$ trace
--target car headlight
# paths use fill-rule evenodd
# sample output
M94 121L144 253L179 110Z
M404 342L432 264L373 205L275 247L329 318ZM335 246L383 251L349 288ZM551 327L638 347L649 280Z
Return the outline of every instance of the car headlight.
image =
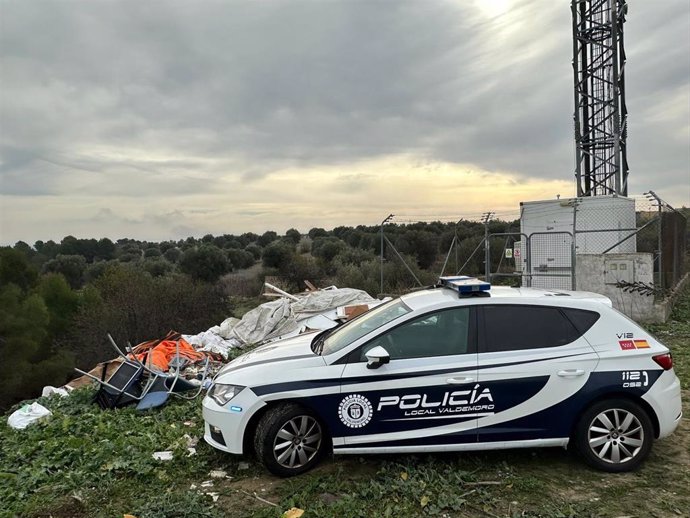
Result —
M209 392L209 396L215 400L218 404L222 406L226 404L245 388L244 386L233 385L225 384L221 384L215 383Z

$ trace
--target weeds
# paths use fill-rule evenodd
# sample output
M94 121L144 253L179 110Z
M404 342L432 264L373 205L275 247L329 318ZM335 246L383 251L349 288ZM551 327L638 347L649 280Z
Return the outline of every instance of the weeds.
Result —
M647 463L636 473L614 475L593 471L560 449L500 451L479 453L353 457L336 457L304 475L283 481L267 475L255 461L217 452L200 440L195 455L188 456L186 435L201 438L203 431L200 402L174 400L164 408L141 414L132 408L103 411L91 403L93 390L79 390L67 398L38 399L54 413L50 419L16 432L0 422L0 516L45 517L113 517L127 513L143 518L213 518L230 515L275 518L294 505L307 511L304 517L394 517L407 516L572 517L636 515L682 516L690 507L690 427L686 416L674 436L656 443ZM676 372L683 383L685 416L690 415L690 287L666 324L649 326L650 330L672 349ZM234 479L216 482L217 502L199 490L200 483L209 478L209 470L225 469ZM152 458L153 451L173 450L174 460L163 463ZM270 485L270 493L259 493L279 505L275 508L251 496ZM239 469L239 461L249 462L249 469Z

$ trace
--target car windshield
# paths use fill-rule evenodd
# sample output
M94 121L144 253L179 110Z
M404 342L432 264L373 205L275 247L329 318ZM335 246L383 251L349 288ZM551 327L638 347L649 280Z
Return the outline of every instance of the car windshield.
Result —
M327 355L338 351L374 330L389 323L410 312L412 310L399 299L395 299L371 310L339 328L325 338L321 354Z

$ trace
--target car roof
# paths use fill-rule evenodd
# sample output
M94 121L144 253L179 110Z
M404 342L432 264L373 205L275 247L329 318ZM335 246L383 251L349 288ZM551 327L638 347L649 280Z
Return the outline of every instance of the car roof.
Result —
M487 295L475 296L459 295L457 291L446 287L435 287L413 292L401 296L402 301L413 310L423 309L427 307L447 304L451 305L461 304L485 304L490 302L523 304L523 303L573 307L587 307L594 303L611 307L612 303L608 297L591 292L548 289L528 288L524 287L520 288L501 286L492 286Z

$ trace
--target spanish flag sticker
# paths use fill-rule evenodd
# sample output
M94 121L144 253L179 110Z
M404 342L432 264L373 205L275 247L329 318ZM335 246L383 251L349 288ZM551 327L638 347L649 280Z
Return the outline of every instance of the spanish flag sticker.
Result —
M650 346L646 340L642 339L640 340L634 340L635 347L638 349L649 348Z

